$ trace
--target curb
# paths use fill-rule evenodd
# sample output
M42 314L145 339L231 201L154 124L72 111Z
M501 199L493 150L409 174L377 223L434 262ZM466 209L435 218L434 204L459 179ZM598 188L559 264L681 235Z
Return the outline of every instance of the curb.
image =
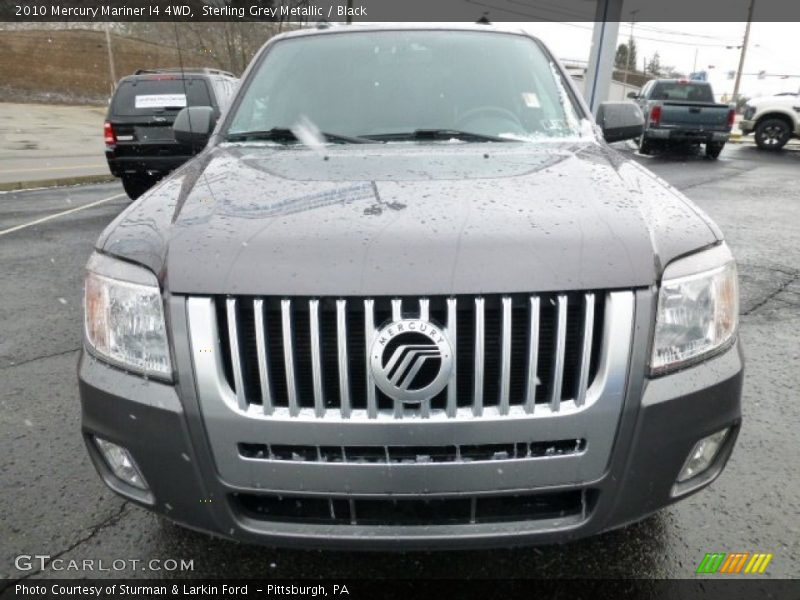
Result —
M741 137L737 138L731 137L727 142L733 144L745 145L749 146L756 147L756 143L754 139ZM790 140L783 148L782 150L795 150L800 148L800 143L798 143L794 140Z
M105 183L117 180L113 175L108 174L106 175L98 175L80 176L60 178L27 181L11 182L0 182L0 191L16 191L39 188L62 186L97 183Z

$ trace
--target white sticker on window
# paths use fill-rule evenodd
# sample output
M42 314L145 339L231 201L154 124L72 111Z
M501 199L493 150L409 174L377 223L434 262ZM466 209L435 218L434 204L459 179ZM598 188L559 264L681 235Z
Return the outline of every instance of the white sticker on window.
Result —
M527 107L532 108L540 108L541 106L537 94L532 92L526 92L528 93L523 92L522 95L523 100Z
M135 98L135 108L139 109L143 108L166 107L187 107L187 100L185 94L156 94L152 95L137 95Z

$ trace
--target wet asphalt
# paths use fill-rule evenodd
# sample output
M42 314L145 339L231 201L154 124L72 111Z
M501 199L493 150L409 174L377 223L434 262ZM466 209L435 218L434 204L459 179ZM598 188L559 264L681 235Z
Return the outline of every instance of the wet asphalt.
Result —
M332 577L501 577L691 577L706 551L761 551L775 554L765 576L797 577L800 551L800 337L800 150L767 155L750 146L728 145L719 161L708 161L698 154L635 158L689 196L718 222L738 259L742 286L741 334L747 358L742 433L726 471L710 488L625 529L565 545L485 551L391 554L297 551L243 545L215 539L168 524L106 490L92 467L79 434L80 411L76 380L76 365L81 338L82 268L99 233L128 203L123 197L0 237L0 579L55 577ZM0 231L120 193L116 183L0 194ZM112 572L16 570L13 558L23 554L44 554L69 560L110 560L193 559L194 571L179 573L128 569ZM634 156L629 146L620 144L621 151Z

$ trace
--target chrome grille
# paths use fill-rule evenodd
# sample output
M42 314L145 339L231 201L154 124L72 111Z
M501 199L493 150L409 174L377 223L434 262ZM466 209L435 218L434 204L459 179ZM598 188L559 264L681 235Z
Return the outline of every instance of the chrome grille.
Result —
M266 415L315 418L394 418L443 416L448 418L560 413L566 401L574 408L583 406L597 370L603 343L603 316L607 293L585 292L535 295L500 295L408 298L325 298L215 297L219 342L225 379L236 399L237 408L246 412L260 410ZM404 318L419 318L431 321L446 331L454 352L454 365L448 385L441 393L415 407L391 400L375 387L368 361L369 349L376 331L388 323Z

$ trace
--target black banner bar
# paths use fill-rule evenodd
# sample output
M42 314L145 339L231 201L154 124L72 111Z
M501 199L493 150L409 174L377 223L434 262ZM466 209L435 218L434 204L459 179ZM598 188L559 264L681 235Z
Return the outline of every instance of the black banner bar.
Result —
M610 5L621 6L620 16L635 14L637 22L681 21L692 22L739 22L746 21L751 0L600 0L173 0L99 0L3 0L0 4L0 22L89 22L148 21L229 22L275 21L313 23L321 21L336 22L448 22L473 22L484 17L492 22L579 21L600 21ZM753 15L753 21L800 21L800 3L796 0L756 0Z
M352 600L384 598L389 599L456 599L460 600L498 598L508 599L521 598L528 600L546 598L562 598L566 600L590 600L640 598L651 600L754 600L764 598L775 600L800 600L800 580L771 580L754 578L728 579L710 577L696 580L591 580L583 579L545 580L420 580L408 579L386 580L124 580L85 579L81 580L34 579L0 582L0 599L56 598L63 600L93 598L110 599L179 598L240 599L295 598L340 598Z

